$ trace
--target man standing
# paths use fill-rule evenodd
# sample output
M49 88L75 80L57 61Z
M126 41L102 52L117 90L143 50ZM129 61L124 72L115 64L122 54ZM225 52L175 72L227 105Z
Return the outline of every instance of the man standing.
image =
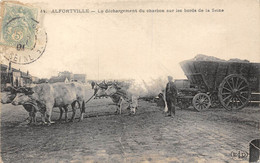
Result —
M168 82L166 86L166 101L168 109L168 116L170 116L174 117L175 115L175 106L177 102L177 89L174 83L173 82L173 78L172 76L168 76Z
M92 89L94 89L96 83L93 81L91 83Z

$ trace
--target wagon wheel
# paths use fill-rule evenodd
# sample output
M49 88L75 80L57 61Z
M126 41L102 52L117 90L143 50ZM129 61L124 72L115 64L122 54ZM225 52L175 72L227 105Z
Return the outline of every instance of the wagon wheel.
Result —
M211 103L210 97L207 94L203 93L200 93L196 94L193 98L192 103L194 107L197 111L200 111L208 109L210 107Z
M246 79L243 76L239 75L234 74L227 76L220 85L219 88L218 96L221 103L227 110L237 110L241 109L246 106L249 101L251 97L251 91L249 85L249 84Z

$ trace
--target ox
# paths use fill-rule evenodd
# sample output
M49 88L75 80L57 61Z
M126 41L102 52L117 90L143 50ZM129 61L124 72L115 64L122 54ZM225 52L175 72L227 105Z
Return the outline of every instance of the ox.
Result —
M106 85L102 84L98 84L96 83L94 90L95 88L95 97L106 97L108 96L105 92L109 85L105 84ZM118 104L120 100L120 96L116 94L111 95L109 96L113 102L113 103Z
M5 92L1 92L1 103L3 104L7 104L11 103L16 96L16 91L18 90L12 87L8 87L3 91ZM36 104L29 103L31 104L27 103L24 103L26 104L23 104L24 109L29 113L29 124L34 123L36 123L36 112L41 110L39 108Z
M160 92L162 93L159 93L157 97L163 101L164 105L164 113L168 113L168 109L166 101L166 89L164 89Z
M16 97L15 98L12 102L13 105L22 105L29 102L35 103L36 102L41 108L45 108L44 117L46 116L47 118L48 123L53 123L51 120L51 116L53 107L65 108L65 117L67 120L67 108L70 104L72 107L73 114L71 120L72 122L75 118L76 111L75 106L77 102L81 111L80 117L79 121L83 120L84 115L85 111L85 102L84 100L91 96L91 94L92 90L87 88L83 85L78 83L56 83L52 84L44 83L40 84L21 93L17 93ZM62 113L61 111L61 115L62 117Z
M41 104L36 102L34 104L33 101L28 102L30 103L25 103L22 105L24 108L29 114L29 120L30 120L28 124L35 123L36 123L36 113L39 112L41 113L42 117L42 119L44 123L45 119L43 119L44 118L43 115L45 111L45 108L41 108ZM7 91L1 92L1 103L4 104L8 104L12 102L16 96L17 92L25 92L27 91L26 88L22 88L16 89L12 87L11 88L9 87ZM64 108L66 114L65 115L65 119L67 122L67 115L68 109L64 107L62 108L63 107L59 107L60 113L59 121L61 121L63 113L63 108ZM12 89L11 90L11 91L8 90Z
M95 89L97 90L96 96L101 96L105 95L110 97L114 103L116 103L118 107L117 106L116 112L117 114L121 114L122 106L123 101L126 101L128 104L128 108L130 108L130 113L131 113L135 114L138 106L138 100L137 96L136 96L132 94L126 90L119 87L115 84L111 84L110 86L105 86L107 87L102 86L100 87L99 85L99 89Z

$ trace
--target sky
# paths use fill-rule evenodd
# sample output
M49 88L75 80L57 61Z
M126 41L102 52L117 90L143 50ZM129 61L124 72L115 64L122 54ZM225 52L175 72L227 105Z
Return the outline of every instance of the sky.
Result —
M162 1L158 2L138 1L63 1L46 1L42 2L35 0L21 1L27 3L32 3L50 11L52 9L71 9L69 8L81 9L85 8L97 11L92 14L56 14L48 13L44 15L43 24L48 36L48 40L46 49L42 56L36 61L27 65L14 65L14 67L19 68L24 71L29 70L30 74L40 78L48 78L56 75L61 71L70 71L74 73L80 73L87 74L87 79L127 79L148 80L171 75L176 79L183 79L185 76L179 64L181 61L193 58L198 54L203 54L217 57L223 59L228 59L233 58L246 59L252 62L260 62L260 26L259 1L255 0L251 0L245 1L241 0L233 1L229 0L209 1L198 0L194 1ZM220 8L225 10L220 13L215 12L205 13L149 13L99 14L96 12L102 9L174 9L178 8L195 9L205 9Z

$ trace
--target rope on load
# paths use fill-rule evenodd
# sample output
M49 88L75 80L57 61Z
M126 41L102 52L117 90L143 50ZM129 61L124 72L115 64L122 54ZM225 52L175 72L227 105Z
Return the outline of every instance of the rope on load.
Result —
M254 144L250 142L250 146L251 144L252 146L260 151L260 148L255 145Z

